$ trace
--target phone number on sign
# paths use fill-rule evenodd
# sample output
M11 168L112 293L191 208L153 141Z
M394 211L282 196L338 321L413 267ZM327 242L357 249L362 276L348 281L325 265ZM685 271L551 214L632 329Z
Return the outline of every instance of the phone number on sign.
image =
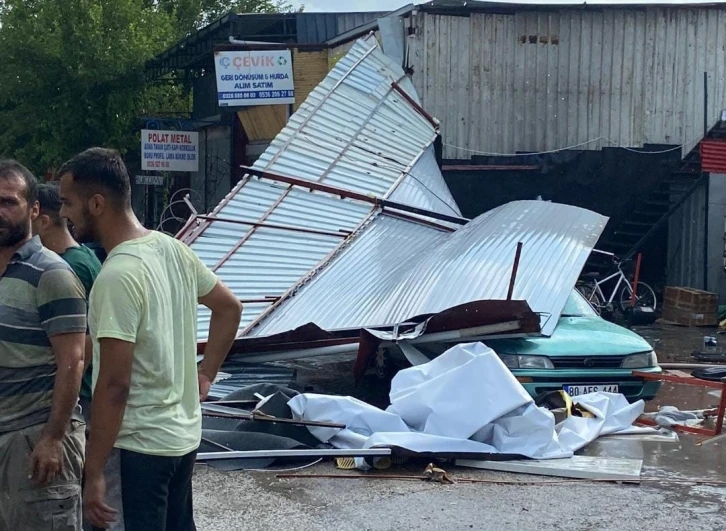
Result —
M171 164L167 161L147 161L146 166L146 168L169 168Z

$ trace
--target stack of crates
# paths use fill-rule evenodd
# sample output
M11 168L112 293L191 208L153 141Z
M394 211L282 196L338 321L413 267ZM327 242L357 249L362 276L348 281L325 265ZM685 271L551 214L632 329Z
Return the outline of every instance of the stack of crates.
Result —
M718 326L718 295L697 289L678 287L666 287L662 317L665 321L684 326Z

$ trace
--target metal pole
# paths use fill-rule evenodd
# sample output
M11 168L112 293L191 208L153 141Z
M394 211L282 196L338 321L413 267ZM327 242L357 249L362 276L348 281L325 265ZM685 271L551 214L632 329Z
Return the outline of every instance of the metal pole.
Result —
M522 242L518 242L516 250L514 262L512 272L511 274L509 287L508 291L507 300L512 300L513 293L521 255L523 244Z
M705 196L704 219L704 230L703 253L703 288L705 292L709 290L708 280L709 276L709 224L710 204L709 206L710 198L710 174L706 173L704 175Z
M642 258L642 253L638 253L636 261L634 276L634 281L632 287L632 291L630 301L630 306L635 307L636 300L637 296L637 288L639 280L640 274L640 270Z
M709 247L709 217L710 207L709 203L710 199L710 175L705 174L705 193L704 224L703 260L703 286L704 291L708 291ZM704 72L704 139L708 134L708 72Z
M708 73L704 71L704 137L706 137L708 133L708 113L709 115L708 108Z

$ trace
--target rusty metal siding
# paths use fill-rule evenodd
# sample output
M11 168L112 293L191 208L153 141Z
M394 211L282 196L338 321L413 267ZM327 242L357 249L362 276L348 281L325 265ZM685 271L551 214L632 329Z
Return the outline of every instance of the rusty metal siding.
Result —
M445 159L467 159L475 152L506 154L521 151L543 151L575 146L585 149L598 149L609 144L641 148L646 143L684 145L690 151L703 133L703 72L709 73L709 125L716 122L726 100L726 7L720 6L704 7L649 7L622 9L603 7L600 11L566 9L510 14L472 13L469 17L422 13L415 16L416 34L410 41L414 85L426 109L442 121Z
M704 172L719 173L726 173L726 140L710 139L702 142L700 147L701 155L702 169Z

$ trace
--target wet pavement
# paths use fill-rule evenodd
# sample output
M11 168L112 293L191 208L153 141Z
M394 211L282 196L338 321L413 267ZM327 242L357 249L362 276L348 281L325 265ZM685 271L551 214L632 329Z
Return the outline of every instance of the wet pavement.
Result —
M722 344L719 350L726 351L726 335L718 335L717 328L703 327L685 327L662 324L656 324L646 327L635 327L631 329L646 339L655 350L661 363L699 363L691 354L695 351L703 350L703 340L705 336L716 336Z
M423 482L330 479L277 479L274 472L239 472L225 473L199 466L195 470L195 509L199 528L212 531L278 529L285 531L316 529L360 530L449 529L532 529L640 531L647 529L689 530L695 529L724 530L723 514L726 509L726 485L702 485L698 481L726 482L726 442L695 446L703 437L681 434L676 442L644 441L639 438L600 438L581 451L582 455L643 460L641 486L572 481L561 485L520 486L516 483L542 480L536 476L447 467L453 477L515 482L511 485L477 484L442 485ZM298 390L351 395L384 408L388 403L389 384L371 374L355 387L352 372L354 355L308 359L284 364L298 372L295 386ZM694 362L689 353L703 344L703 336L713 334L711 330L656 326L638 330L655 347L662 362ZM718 404L718 397L708 394L714 390L665 383L657 399L647 404L646 411L655 411L660 405L671 405L683 410L706 409ZM298 472L302 474L344 474L327 461ZM421 470L410 465L390 470L398 474L419 474Z

